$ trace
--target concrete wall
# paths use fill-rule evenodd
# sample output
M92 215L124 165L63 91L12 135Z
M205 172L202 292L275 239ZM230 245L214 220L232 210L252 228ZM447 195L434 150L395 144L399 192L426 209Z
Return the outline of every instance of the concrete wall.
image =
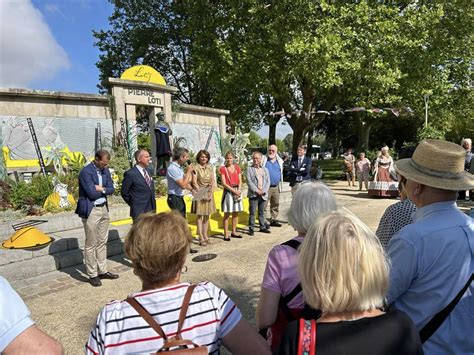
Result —
M196 152L204 148L210 135L211 137L209 150L215 155L220 155L219 139L226 133L225 117L230 111L184 104L177 104L174 112L172 112L171 94L177 90L172 87L140 82L110 78L109 83L112 87L112 93L118 95L111 101L107 95L100 95L21 89L0 88L0 146L9 146L11 159L35 159L36 157L32 141L26 121L26 117L31 117L41 146L61 145L69 147L71 151L81 151L88 155L95 150L95 131L97 123L101 123L102 137L110 141L112 136L120 131L120 123L114 124L110 109L110 102L116 102L116 118L127 117L133 129L135 118L135 104L146 105L151 98L153 102L149 105L155 107L154 112L163 111L173 131L175 137L184 137L189 143L188 147ZM154 114L150 121L151 126L154 126Z

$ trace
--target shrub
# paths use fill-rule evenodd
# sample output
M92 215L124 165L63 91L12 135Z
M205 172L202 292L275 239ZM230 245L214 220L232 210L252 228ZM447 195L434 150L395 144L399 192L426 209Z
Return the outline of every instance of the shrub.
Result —
M165 179L164 177L155 177L155 193L157 198L162 196L166 196L168 192L167 185L164 183Z
M53 186L52 177L40 174L33 177L31 183L27 183L23 181L17 182L13 182L11 187L10 202L15 209L20 209L25 206L30 208L34 205L43 206L46 199L53 191Z
M0 180L0 210L5 209L12 207L10 200L10 197L12 188L11 183L13 182L6 180Z

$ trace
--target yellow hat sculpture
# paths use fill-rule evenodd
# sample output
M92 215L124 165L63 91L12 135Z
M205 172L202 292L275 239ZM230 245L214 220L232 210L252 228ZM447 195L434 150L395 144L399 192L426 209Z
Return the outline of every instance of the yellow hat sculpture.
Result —
M38 229L32 226L34 225L46 222L47 221L30 221L23 224L24 226L17 228L13 227L16 231L10 238L2 242L1 246L6 249L24 249L45 247L51 243L53 239Z

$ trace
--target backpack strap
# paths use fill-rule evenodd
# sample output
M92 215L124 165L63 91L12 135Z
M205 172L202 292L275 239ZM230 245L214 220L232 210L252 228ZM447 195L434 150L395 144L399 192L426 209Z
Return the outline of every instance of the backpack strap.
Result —
M132 297L128 297L125 301L130 304L147 323L163 338L164 342L166 342L168 338L159 323L157 323L154 319L146 310L136 299Z
M306 320L300 317L299 321L298 342L297 355L316 355L316 336L317 328L315 319Z
M279 303L279 307L283 312L289 321L291 321L295 319L295 318L292 313L288 306L288 303L298 295L302 290L302 288L301 283L298 283L295 287L290 293L283 297L280 297ZM300 241L293 239L291 239L279 245L285 245L290 247L296 250L298 250L299 247L301 243Z
M474 279L474 272L468 280L464 286L452 301L442 310L435 315L419 332L420 336L421 342L424 343L433 335L445 320L460 300L467 289Z
M190 285L187 290L183 299L183 303L182 303L180 312L179 316L178 327L176 335L176 339L178 340L182 339L181 334L182 327L185 319L192 294L196 286L197 285Z

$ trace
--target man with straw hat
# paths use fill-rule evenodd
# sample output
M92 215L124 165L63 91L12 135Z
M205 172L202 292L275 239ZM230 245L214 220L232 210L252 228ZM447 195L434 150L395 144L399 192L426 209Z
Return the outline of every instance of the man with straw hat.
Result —
M412 158L397 160L396 171L407 178L406 187L408 197L415 203L417 210L413 224L408 225L393 237L389 244L388 252L391 260L390 285L388 296L388 303L408 314L419 329L425 354L474 354L474 288L471 281L474 270L474 220L460 211L456 206L457 191L473 189L474 185L474 176L464 171L465 150L460 146L443 140L423 140L418 145Z

